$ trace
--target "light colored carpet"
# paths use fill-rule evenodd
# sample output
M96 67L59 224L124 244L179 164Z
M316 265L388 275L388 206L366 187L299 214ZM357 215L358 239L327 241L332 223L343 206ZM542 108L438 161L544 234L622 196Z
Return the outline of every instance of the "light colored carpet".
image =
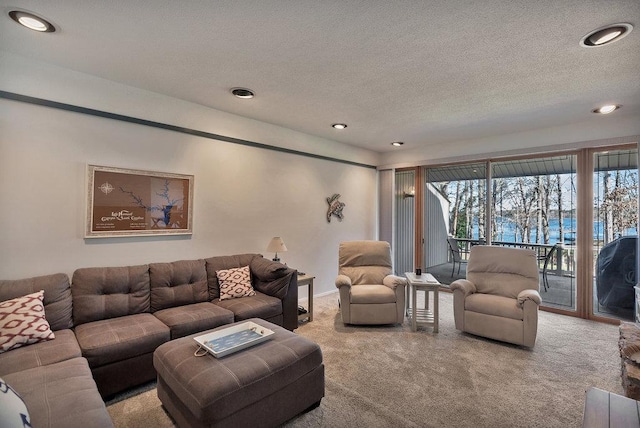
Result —
M326 372L325 397L319 407L288 422L287 427L575 427L581 426L585 392L591 386L622 394L620 379L620 360L617 347L618 327L540 311L537 344L532 350L468 335L454 329L451 293L440 293L440 332L436 335L429 329L411 332L408 320L402 326L382 327L345 326L341 323L336 293L314 299L314 321L300 326L295 332L320 344L323 353ZM150 383L110 401L107 408L117 427L174 427L173 422L161 405L157 397L154 384Z

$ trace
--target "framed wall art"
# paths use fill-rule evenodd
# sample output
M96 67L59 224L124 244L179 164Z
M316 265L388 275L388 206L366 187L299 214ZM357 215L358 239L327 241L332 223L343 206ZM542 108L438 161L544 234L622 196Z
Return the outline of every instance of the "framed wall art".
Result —
M92 165L87 165L88 184L87 201L87 213L85 238L129 236L192 234L193 192L194 176Z

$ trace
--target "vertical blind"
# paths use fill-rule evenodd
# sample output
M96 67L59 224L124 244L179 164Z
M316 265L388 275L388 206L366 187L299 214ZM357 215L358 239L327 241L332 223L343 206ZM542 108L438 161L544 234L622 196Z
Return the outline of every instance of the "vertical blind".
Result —
M396 229L395 233L396 237L395 256L395 274L402 275L406 272L413 271L415 224L414 218L415 212L415 198L406 195L411 194L411 190L415 191L415 171L398 171L395 175L395 179L396 221Z

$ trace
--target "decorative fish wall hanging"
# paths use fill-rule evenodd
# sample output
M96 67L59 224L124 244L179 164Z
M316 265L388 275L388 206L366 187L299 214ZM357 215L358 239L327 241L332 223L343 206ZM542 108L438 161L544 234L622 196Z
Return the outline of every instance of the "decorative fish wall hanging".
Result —
M334 194L326 199L329 205L327 213L327 221L330 222L332 215L336 216L340 221L343 219L343 210L345 203L339 201L341 194Z

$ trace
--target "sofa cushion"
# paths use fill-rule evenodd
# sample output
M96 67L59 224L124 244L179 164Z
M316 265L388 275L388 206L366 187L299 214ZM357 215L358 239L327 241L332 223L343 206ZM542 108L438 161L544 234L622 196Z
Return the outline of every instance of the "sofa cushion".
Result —
M213 303L233 312L235 316L235 321L246 320L252 318L257 318L268 319L282 314L282 302L280 299L257 292L255 296L240 298L242 299L234 299L224 300L214 299Z
M44 291L42 290L35 293L0 302L0 344L0 353L31 344L54 339L56 335L51 331L50 326L45 317L43 301L44 295Z
M220 270L216 272L218 279L220 291L220 300L244 297L254 296L255 292L251 283L250 272L249 266L245 266L240 268L233 268L224 270Z
M30 427L32 426L28 410L22 398L15 390L2 379L0 377L0 427L5 428L19 428Z
M36 367L52 364L74 358L81 357L81 352L77 341L75 335L71 329L55 331L55 340L42 342L19 348L0 354L0 376Z
M49 275L16 280L0 280L0 301L4 301L36 292L40 290L44 290L44 299L45 315L52 331L73 328L72 315L72 299L70 285L68 275L61 273Z
M524 316L524 312L522 308L518 306L516 299L505 297L498 295L483 294L479 293L475 293L466 297L465 302L465 310L504 318L509 318L517 320L522 320Z
M160 344L170 340L170 329L152 314L145 313L85 323L76 327L75 331L77 339L83 355L88 361L92 368L150 353L154 351Z
M250 267L254 288L263 293L280 299L284 299L287 293L291 277L295 273L283 264L272 261L263 257L256 257L251 260Z
M76 325L94 321L148 312L150 308L150 286L148 265L141 265L137 266L92 268L83 268L75 270L72 280L73 316Z
M171 332L171 340L180 337L210 329L226 324L234 322L234 314L230 311L212 303L208 302L194 304L163 309L153 313L156 317L170 328Z
M4 380L12 386L24 400L30 413L31 422L33 427L63 428L74 427L114 427L102 399L97 389L87 362L84 358L75 358L50 365L37 367L4 376Z
M259 254L238 254L240 255L222 256L213 257L205 259L206 265L208 283L209 293L209 301L220 297L219 282L215 271L245 266L250 265L252 260L257 257L263 257Z
M208 301L209 297L206 268L204 260L186 260L169 263L155 263L149 264L150 284L151 292L150 303L152 312L167 308Z

